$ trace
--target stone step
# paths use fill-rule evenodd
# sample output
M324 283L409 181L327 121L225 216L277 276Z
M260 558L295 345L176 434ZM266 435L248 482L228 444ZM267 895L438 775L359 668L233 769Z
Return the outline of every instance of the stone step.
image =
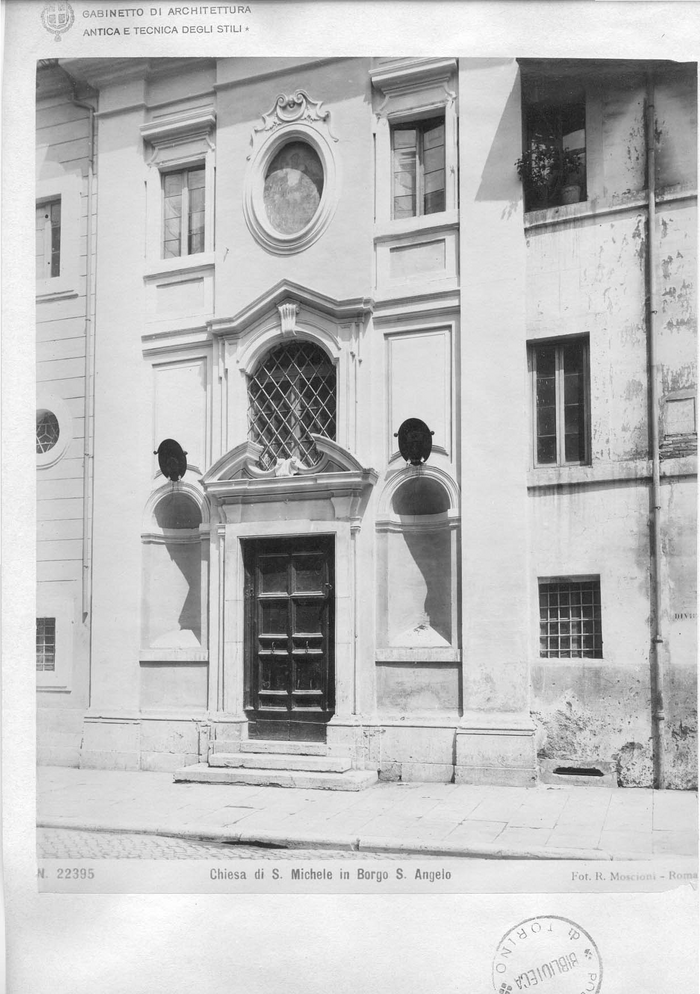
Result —
M343 773L240 768L212 767L206 764L197 764L174 771L173 778L175 782L258 785L293 788L356 791L362 790L376 783L378 779L376 771L349 770Z
M273 770L287 770L342 773L352 768L351 759L344 757L310 756L300 755L261 753L216 753L209 756L209 766L214 767L226 767L231 768L238 767Z
M328 749L326 743L320 742L289 741L279 740L248 739L250 740L241 740L238 751L248 753L282 754L291 755L323 756L327 755Z

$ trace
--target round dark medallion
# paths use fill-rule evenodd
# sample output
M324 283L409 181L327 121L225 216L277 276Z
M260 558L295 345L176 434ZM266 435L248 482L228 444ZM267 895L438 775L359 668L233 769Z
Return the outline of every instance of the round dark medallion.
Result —
M418 466L427 461L432 449L432 437L434 433L421 419L411 418L404 421L395 435L398 439L399 450L402 457L413 465Z

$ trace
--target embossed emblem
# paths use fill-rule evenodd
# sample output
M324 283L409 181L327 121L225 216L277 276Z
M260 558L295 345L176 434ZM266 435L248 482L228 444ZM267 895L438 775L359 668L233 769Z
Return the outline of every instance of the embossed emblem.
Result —
M53 33L56 41L61 41L61 35L72 27L75 19L74 13L71 4L62 0L57 0L57 2L49 3L44 6L40 16L43 25L46 30Z

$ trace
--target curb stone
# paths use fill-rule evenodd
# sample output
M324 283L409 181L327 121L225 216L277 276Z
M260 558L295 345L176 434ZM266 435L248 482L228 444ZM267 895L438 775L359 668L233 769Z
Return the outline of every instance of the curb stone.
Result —
M447 858L460 858L550 860L591 860L606 861L644 858L650 860L652 854L622 854L615 856L603 850L569 849L542 846L538 847L503 847L496 843L471 845L428 842L403 838L371 836L361 837L345 835L327 836L310 833L291 834L266 830L249 831L218 829L207 826L176 827L155 823L122 823L115 825L78 819L58 818L44 818L37 821L38 828L67 829L75 831L152 835L193 840L244 845L265 845L288 849L301 848L333 849L375 853L386 852L398 853L405 852L407 856L443 856Z

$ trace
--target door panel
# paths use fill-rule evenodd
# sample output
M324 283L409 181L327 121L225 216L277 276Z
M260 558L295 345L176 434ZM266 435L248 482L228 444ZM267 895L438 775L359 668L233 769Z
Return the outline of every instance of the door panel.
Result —
M250 737L311 740L325 740L325 725L333 714L334 698L334 602L333 587L334 545L330 536L290 539L258 540L245 543L244 558L246 573L246 684L245 703Z

